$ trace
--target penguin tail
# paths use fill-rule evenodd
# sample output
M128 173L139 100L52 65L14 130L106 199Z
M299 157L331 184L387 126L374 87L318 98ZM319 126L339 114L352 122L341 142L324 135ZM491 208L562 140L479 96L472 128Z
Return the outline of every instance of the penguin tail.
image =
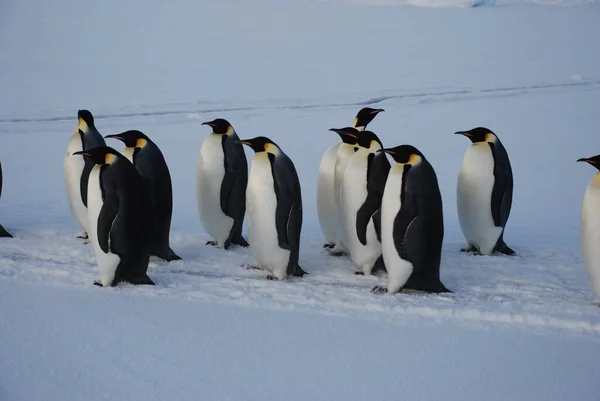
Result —
M170 248L169 247L166 259L167 261L182 260L182 258L178 255Z
M245 240L241 234L238 234L240 235L234 237L231 242L233 244L243 247L248 247L249 245L249 243Z
M0 237L8 238L12 238L13 236L5 230L3 226L0 223Z
M516 252L509 247L507 245L501 237L496 246L496 251L509 256L515 256Z
M299 265L296 265L292 273L293 276L296 277L304 277L302 276L307 275L310 273L308 273L302 269Z
M127 280L127 281L132 284L137 285L155 285L155 283L151 280L147 274L142 275L144 276L132 277Z

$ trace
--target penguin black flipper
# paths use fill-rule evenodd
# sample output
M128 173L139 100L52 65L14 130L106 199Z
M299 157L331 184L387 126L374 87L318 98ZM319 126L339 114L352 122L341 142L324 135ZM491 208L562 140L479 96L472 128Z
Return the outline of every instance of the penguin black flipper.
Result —
M115 194L105 194L105 196L102 208L98 217L97 235L100 248L106 253L114 251L110 247L110 237L114 222L117 216L119 203L118 198Z
M369 222L373 219L377 238L380 239L380 217L377 213L381 206L381 201L385 184L390 168L389 162L383 153L377 154L372 154L368 155L367 170L367 196L364 203L359 209L357 213L356 226L358 240L365 246L367 243L366 235Z
M92 161L85 157L84 162L84 166L82 174L80 180L80 191L82 202L87 208L87 204L88 186L89 176L94 165Z
M274 180L275 192L277 200L277 205L275 213L275 220L279 246L282 248L290 251L290 256L287 271L288 274L298 277L302 277L306 272L298 265L299 257L300 236L303 216L301 194L301 189L294 177L297 177L297 173L293 164L286 155L282 154L275 158L273 154L269 154Z
M240 144L238 135L235 133L228 136L224 134L222 146L225 155L224 162L224 168L225 174L221 185L220 198L221 208L224 214L234 219L234 223L232 227L228 241L234 244L245 247L249 245L242 235L242 229L245 212L246 202L246 191L248 179L248 166L246 157L242 145Z
M2 225L0 223L0 237L3 237L12 238L12 235L6 231ZM2 171L2 167L0 162L0 196L1 198L2 190L3 178Z
M494 185L492 190L491 205L492 218L496 227L504 227L509 215L512 202L512 173L509 160L504 149L498 141L497 143L489 143L494 160Z
M2 166L0 161L0 197L1 199L2 189L3 181Z

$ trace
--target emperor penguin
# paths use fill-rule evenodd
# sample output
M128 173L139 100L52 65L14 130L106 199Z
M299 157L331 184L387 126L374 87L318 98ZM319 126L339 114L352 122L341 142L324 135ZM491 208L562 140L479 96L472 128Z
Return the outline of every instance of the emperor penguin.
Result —
M93 284L100 286L114 286L122 281L134 284L155 284L147 275L150 253L152 221L152 208L148 191L143 179L137 170L127 158L112 148L103 146L73 153L76 155L81 155L92 162L94 166L90 173L88 187L88 202L89 236L94 248L101 279Z
M353 127L347 127L339 129L333 128L329 130L338 134L341 138L341 142L338 148L336 158L334 174L334 194L336 221L335 246L331 251L331 255L336 256L341 256L347 254L348 250L347 245L345 221L342 215L344 196L342 190L343 175L350 158L358 149L357 140L359 131Z
M79 156L73 156L75 152L106 145L104 139L95 127L94 118L91 112L87 110L78 110L78 124L73 133L68 143L66 154L64 158L64 170L68 200L71 212L75 220L83 231L83 235L78 238L88 239L87 201L87 189L88 179L90 172L93 167L93 163L87 158L83 158Z
M167 261L178 260L182 259L171 249L169 242L173 203L171 178L169 170L161 150L151 139L139 130L130 130L117 134L104 136L120 140L127 146L121 153L131 161L147 184L149 188L153 211L153 232L151 244L151 254Z
M370 275L378 270L385 270L381 247L380 226L381 219L380 214L381 201L388 173L390 169L390 164L384 154L378 151L384 147L376 134L370 131L361 131L358 135L358 142L359 148L350 158L344 172L342 184L343 202L343 214L347 243L351 258L355 264L361 267L362 271L355 274Z
M200 219L204 228L216 241L207 241L207 245L214 245L221 248L228 249L231 244L247 247L249 243L241 236L246 205L245 197L248 180L248 168L246 156L237 134L231 124L225 119L219 118L212 121L201 123L211 127L212 131L203 142L201 149L198 163L197 186L197 202Z
M600 304L600 200L600 172L596 172L587 187L583 199L580 223L580 241L582 253L582 258L588 274L595 296L594 303ZM600 171L600 154L592 157L578 159L577 162L587 162Z
M282 280L289 276L301 277L306 273L299 265L299 257L300 239L303 214L300 182L294 165L290 158L272 141L268 138L262 136L250 139L242 140L241 143L252 148L255 153L250 171L246 197L247 201L248 232L252 254L261 268L272 273L266 278Z
M327 242L323 247L333 249L335 245L339 216L337 212L337 205L335 197L334 183L337 155L339 148L344 141L338 141L330 146L323 156L320 163L317 184L317 209L320 226ZM354 120L354 127L359 131L365 130L367 126L375 117L379 113L385 111L382 109L376 109L365 107L359 111ZM340 253L344 251L343 246L340 250L339 246L334 252Z
M497 135L487 128L479 127L466 131L455 132L466 137L472 141L464 156L458 177L457 194L457 204L459 223L468 243L468 247L460 250L464 252L474 252L483 255L490 255L496 251L508 255L515 255L514 251L505 244L503 237L505 227L511 210L513 191L513 178L511 166L507 152Z
M5 237L12 238L12 235L6 231L6 230L0 223L0 237ZM0 196L1 198L2 190L3 178L2 171L2 167L0 162Z
M381 208L381 236L383 257L388 274L388 283L387 288L377 286L372 289L375 293L385 292L393 294L407 288L435 293L450 292L440 281L439 271L444 230L442 200L435 171L423 154L413 146L404 145L389 149L381 149L386 153L391 155L395 162L391 168L386 181Z

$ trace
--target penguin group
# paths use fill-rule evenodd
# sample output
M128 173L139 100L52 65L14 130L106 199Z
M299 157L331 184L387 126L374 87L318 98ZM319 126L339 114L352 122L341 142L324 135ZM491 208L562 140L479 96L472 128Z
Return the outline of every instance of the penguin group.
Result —
M387 274L387 286L372 287L372 293L395 293L408 289L432 293L452 292L440 280L441 251L444 234L442 198L434 168L422 152L409 143L385 148L379 136L366 128L383 109L364 107L357 113L352 126L329 129L340 137L322 155L317 180L317 205L318 219L326 242L323 246L333 257L347 256L355 267L356 275ZM64 163L64 173L70 212L83 233L78 238L92 243L101 279L93 283L100 286L114 286L120 282L154 285L147 273L150 255L169 262L182 259L171 249L169 240L173 205L171 176L162 152L148 136L136 129L102 137L89 110L78 110L78 124L68 142ZM264 136L241 140L228 120L219 118L202 123L212 129L201 145L197 168L196 200L201 225L213 239L205 243L225 250L233 246L249 247L256 262L253 267L265 271L268 279L282 280L307 274L300 265L300 240L303 217L301 185L294 163L274 141ZM478 255L516 254L504 241L504 232L511 211L513 192L513 175L508 153L497 135L488 128L478 127L455 133L470 139L459 170L456 195L458 218L467 246L459 251ZM586 162L599 170L591 180L584 195L581 216L580 240L583 257L598 303L600 299L600 217L596 205L600 200L600 155L576 160ZM120 152L107 145L105 139L120 140L125 146ZM244 146L255 152L249 171ZM248 224L248 239L243 238L242 229L245 216ZM0 237L12 237L1 224ZM0 197L2 192L2 168L0 163Z

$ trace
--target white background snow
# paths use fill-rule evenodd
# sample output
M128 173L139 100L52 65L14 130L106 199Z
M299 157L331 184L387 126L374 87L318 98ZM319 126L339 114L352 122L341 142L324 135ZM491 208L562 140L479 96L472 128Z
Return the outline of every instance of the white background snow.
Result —
M4 0L0 4L0 158L4 174L0 221L16 238L0 240L0 400L276 400L367 400L381 398L443 400L599 400L600 315L579 253L579 216L584 190L595 169L574 160L600 153L600 23L600 5L593 1L358 0L154 1L57 2ZM436 169L444 202L445 234L440 277L453 294L431 295L413 293L379 296L368 292L376 284L385 284L385 277L356 277L350 260L326 254L316 214L316 178L321 155L337 138L328 128L350 126L357 111L367 105L386 109L370 125L388 147L406 143L419 147ZM153 259L148 272L157 286L102 288L91 285L99 277L91 246L82 244L67 204L62 165L65 150L80 108L92 110L101 134L140 128L160 146L169 164L174 185L173 248L185 260L168 263ZM275 140L298 166L305 204L300 265L311 275L282 282L267 281L260 272L243 267L252 261L250 249L219 250L203 245L207 239L195 209L195 168L200 146L209 129L199 123L219 117L228 119L243 139L265 134ZM519 256L474 257L458 253L464 244L457 217L455 197L457 173L468 141L453 132L486 125L500 136L511 157L515 183L514 205L504 238Z

